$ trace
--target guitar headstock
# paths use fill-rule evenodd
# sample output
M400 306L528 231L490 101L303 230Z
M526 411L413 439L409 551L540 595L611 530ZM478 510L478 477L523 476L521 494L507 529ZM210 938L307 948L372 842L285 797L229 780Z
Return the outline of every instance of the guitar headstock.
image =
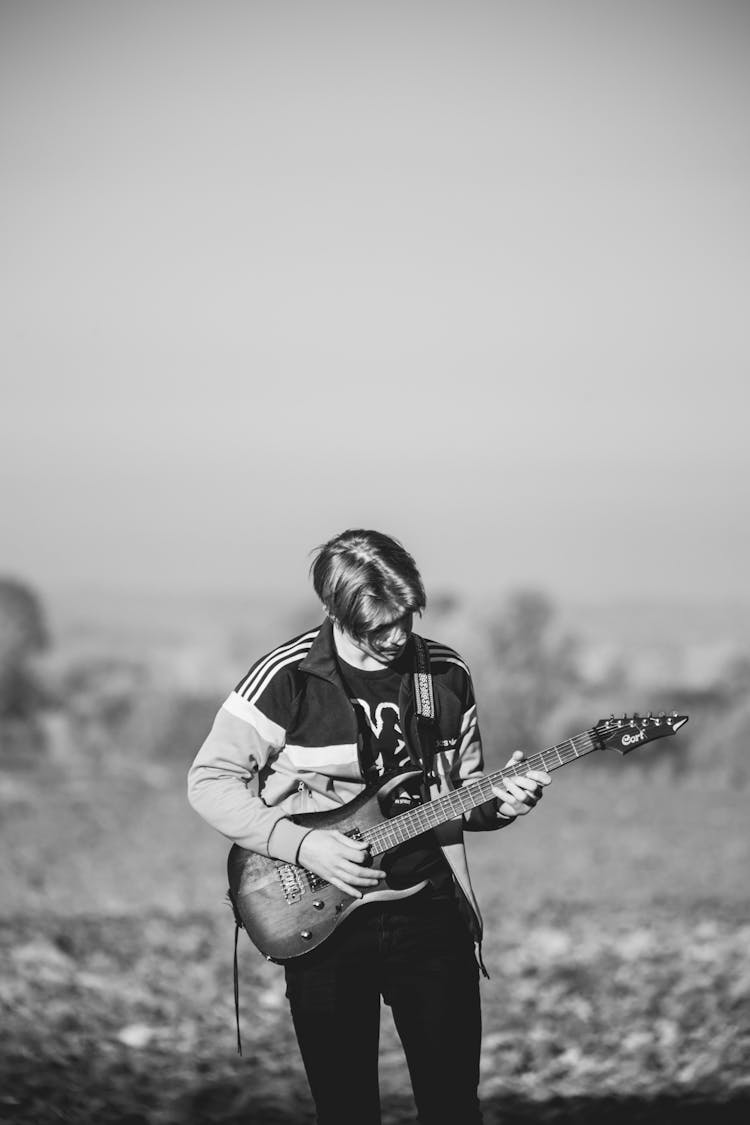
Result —
M676 711L668 715L663 712L656 716L651 713L647 716L643 717L634 712L632 716L624 715L619 719L612 715L608 720L600 720L593 729L602 744L602 749L613 749L624 755L651 741L675 734L688 720L688 715L678 715Z

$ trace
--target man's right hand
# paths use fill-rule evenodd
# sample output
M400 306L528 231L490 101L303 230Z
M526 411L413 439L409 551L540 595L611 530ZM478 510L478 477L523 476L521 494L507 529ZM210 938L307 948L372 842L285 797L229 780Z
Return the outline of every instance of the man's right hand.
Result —
M368 844L364 841L355 840L338 831L318 829L310 832L303 840L298 852L298 863L326 880L353 897L362 897L361 887L372 888L385 878L385 873L377 868L365 865L369 860Z

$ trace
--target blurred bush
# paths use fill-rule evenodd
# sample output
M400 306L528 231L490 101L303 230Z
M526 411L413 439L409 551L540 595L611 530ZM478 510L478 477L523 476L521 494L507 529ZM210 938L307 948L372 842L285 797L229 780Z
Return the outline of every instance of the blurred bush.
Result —
M736 788L745 788L750 781L750 693L730 701L713 716L713 721L704 721L699 724L690 746L690 771L715 784L726 785Z
M485 658L473 669L481 710L481 722L487 750L488 764L495 765L497 758L505 759L513 750L539 748L546 718L565 702L579 697L583 686L576 664L577 643L570 634L559 629L552 600L539 591L524 590L512 593L498 608L483 620Z
M0 578L0 721L10 719L31 719L40 705L40 690L32 666L33 659L49 645L49 636L46 618L40 599L28 584L11 578Z

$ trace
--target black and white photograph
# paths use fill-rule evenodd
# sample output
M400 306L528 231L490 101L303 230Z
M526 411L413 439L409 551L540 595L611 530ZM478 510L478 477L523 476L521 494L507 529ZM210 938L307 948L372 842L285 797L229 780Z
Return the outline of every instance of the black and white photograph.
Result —
M0 1122L21 1125L732 1125L750 1120L750 227L750 3L734 0L0 0Z

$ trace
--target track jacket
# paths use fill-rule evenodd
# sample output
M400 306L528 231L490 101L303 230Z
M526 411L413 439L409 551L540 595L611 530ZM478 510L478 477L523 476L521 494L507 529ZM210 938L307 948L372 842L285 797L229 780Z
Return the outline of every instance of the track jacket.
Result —
M289 818L296 813L331 810L352 800L366 787L360 766L358 720L338 671L331 622L327 621L281 645L255 663L221 707L208 736L197 755L188 775L188 798L194 809L210 824L243 848L296 864L301 843L311 828L297 825ZM437 738L431 799L483 774L483 760L473 689L468 667L454 650L427 639L437 712ZM476 940L481 940L482 919L469 876L462 830L493 830L511 822L497 812L497 802L493 800L433 830L450 866ZM416 721L409 673L403 676L399 699L401 729L414 760L418 761Z

